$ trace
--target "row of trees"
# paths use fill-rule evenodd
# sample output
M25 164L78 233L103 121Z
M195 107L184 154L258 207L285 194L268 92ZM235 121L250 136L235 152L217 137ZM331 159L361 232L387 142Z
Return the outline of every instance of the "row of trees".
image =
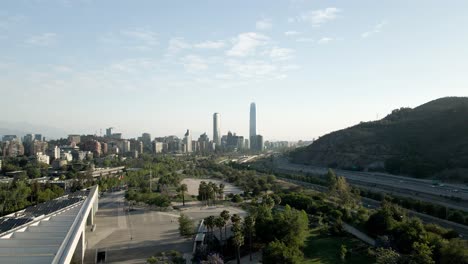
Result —
M259 173L253 170L249 170L239 166L235 164L231 164L228 166L222 164L218 164L211 160L202 160L198 162L197 166L206 171L209 174L206 176L212 176L216 178L222 179L239 187L244 191L245 196L251 196L253 197L261 194L267 191L277 191L277 185L275 184L276 176L269 174Z
M381 255L377 254L377 260L382 259L392 255L394 260L400 263L430 264L435 263L468 263L468 242L464 240L460 240L457 233L453 231L444 229L436 225L428 225L424 226L420 219L416 218L408 218L404 210L396 205L384 201L380 209L370 216L365 226L368 233L378 238L379 244L383 249L380 250Z
M125 193L125 198L129 201L139 202L159 207L168 207L170 204L170 200L168 196L163 194L151 192L140 192L136 190L130 190Z
M221 183L218 185L210 181L210 182L201 181L199 186L198 193L198 200L206 202L207 206L216 204L216 200L223 196L224 192L225 184Z
M180 185L181 177L178 171L182 169L186 165L186 161L177 158L166 156L153 156L146 154L137 159L129 159L126 163L126 165L132 168L127 171L124 181L128 184L129 190L126 194L126 199L130 201L139 202L160 207L168 207L171 201L171 197L174 196L173 188L175 188L176 193L180 193L182 197L183 203L185 206L185 193L187 190L187 185L184 184Z
M57 185L45 184L40 184L36 181L30 182L26 179L15 179L12 183L4 184L0 184L0 215L2 216L25 208L28 206L51 200L61 196L64 194L64 190Z
M461 224L468 225L468 214L460 210L448 208L444 206L405 197L393 196L389 196L382 193L377 193L365 190L360 190L361 195L368 198L381 201L388 200L405 208L408 209L426 214L443 219L445 219Z
M49 165L47 164L28 159L28 158L23 156L21 157L10 157L3 160L2 168L0 168L2 172L23 171L23 175L31 179L42 177L48 175L48 169Z
M253 245L257 243L263 244L263 263L300 263L303 258L302 248L308 233L308 228L309 224L307 214L303 211L296 210L287 205L279 210L272 210L276 204L275 201L280 202L280 200L267 196L263 196L261 202L250 204L249 213L244 219L236 214L230 215L229 211L223 211L217 216L210 216L204 219L204 223L207 227L208 237L213 237L216 228L219 232L219 238L226 245L231 245L234 250L237 263L240 263L241 252L248 250L251 261L252 259ZM179 219L179 228L181 235L188 235L188 231L193 228L193 223L186 215L182 215ZM228 237L227 229L230 225L231 235Z

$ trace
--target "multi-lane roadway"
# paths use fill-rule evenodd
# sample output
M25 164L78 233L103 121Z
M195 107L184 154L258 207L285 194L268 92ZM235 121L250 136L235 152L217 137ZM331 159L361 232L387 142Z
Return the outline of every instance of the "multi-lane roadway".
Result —
M402 196L429 202L464 211L468 211L468 187L460 184L434 184L432 181L381 173L365 172L360 172L341 170L338 169L334 171L339 175L344 176L351 184L377 192L382 192ZM322 175L327 172L327 168L290 163L286 158L276 157L273 162L273 168L282 171L308 173Z

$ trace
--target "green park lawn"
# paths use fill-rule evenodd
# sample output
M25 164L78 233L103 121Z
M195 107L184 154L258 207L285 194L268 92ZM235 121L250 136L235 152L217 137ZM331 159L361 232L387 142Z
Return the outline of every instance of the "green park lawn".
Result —
M348 250L346 260L344 263L367 264L373 263L376 261L367 254L367 245L355 238L346 236L342 237L328 236L321 236L318 228L311 230L304 249L304 256L305 260L304 263L309 264L323 264L342 263L339 255L341 245L345 244Z

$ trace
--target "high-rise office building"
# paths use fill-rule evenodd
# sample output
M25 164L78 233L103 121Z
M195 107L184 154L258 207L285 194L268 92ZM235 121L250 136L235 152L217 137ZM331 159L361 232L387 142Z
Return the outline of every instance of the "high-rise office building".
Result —
M254 150L261 152L264 150L264 142L263 137L262 135L258 135L257 134L255 142L256 141L255 145L256 149Z
M193 152L192 151L192 138L191 133L189 129L187 129L187 132L185 134L183 144L184 142L184 152L189 153Z
M256 129L256 106L254 102L252 102L250 106L250 131L249 135L250 143L250 149L256 149L256 143L255 145L257 132Z
M214 113L213 118L213 142L217 145L215 146L220 146L221 144L221 140L220 123L220 114L218 113Z
M15 135L4 135L2 139L2 141L12 141L17 139L19 138Z
M112 129L114 128L111 127L109 128L107 128L106 131L106 137L111 137L112 135Z
M141 139L138 139L143 142L144 150L144 151L151 152L152 152L152 149L151 134L147 133L143 133Z

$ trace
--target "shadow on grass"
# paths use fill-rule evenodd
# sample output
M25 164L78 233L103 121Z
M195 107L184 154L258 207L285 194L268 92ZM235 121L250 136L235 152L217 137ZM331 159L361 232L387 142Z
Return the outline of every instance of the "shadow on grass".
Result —
M305 247L303 251L305 260L304 263L311 264L345 263L366 264L375 263L375 260L367 254L368 245L353 237L347 236L338 237L338 236L321 235L318 229L312 229L306 243ZM342 244L346 245L348 251L345 262L342 262L340 258L340 248Z

